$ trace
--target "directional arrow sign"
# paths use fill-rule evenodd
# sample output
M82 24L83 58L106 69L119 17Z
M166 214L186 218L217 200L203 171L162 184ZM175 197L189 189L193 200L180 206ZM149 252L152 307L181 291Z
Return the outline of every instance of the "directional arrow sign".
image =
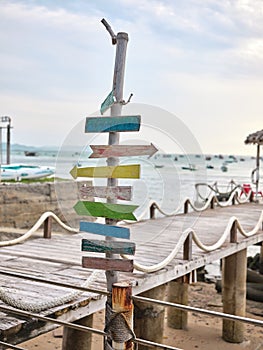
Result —
M154 154L159 150L151 143L150 145L90 145L91 148L93 152L89 157L90 158L100 158L117 157L142 156L146 155L151 157Z
M87 232L94 234L106 236L127 239L131 238L130 237L130 230L127 228L119 226L108 225L92 222L81 221L80 224L80 231Z
M114 204L110 203L93 202L85 201L78 201L74 207L74 209L78 215L84 215L96 217L102 217L119 220L130 220L137 221L136 217L133 215L133 211L139 206L133 205Z
M88 133L113 132L120 132L135 131L139 131L140 127L140 121L141 117L138 115L134 115L136 116L127 116L105 117L90 117L86 118L85 132Z
M135 243L132 242L116 241L94 240L86 239L82 239L82 251L105 253L109 252L113 254L121 254L134 255L135 253Z
M83 199L87 199L87 197L91 197L106 198L113 200L113 199L126 200L131 200L132 192L132 187L130 186L114 186L110 187L102 186L88 186L82 183L80 189L79 187L80 198Z
M86 167L78 168L76 165L70 172L70 173L75 180L78 177L82 177L105 178L133 178L138 179L140 176L140 166L139 164L136 164L132 165L128 165L112 166L90 167Z

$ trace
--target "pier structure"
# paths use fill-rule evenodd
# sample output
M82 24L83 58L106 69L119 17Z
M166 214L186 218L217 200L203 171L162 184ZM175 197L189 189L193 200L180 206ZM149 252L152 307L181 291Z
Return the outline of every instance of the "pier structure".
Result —
M262 246L263 236L262 225L263 215L262 204L251 202L220 207L213 201L213 210L210 205L197 217L194 211L179 215L158 218L125 225L130 228L132 240L136 242L136 253L134 259L134 272L119 272L119 281L128 282L132 287L132 292L135 309L134 315L135 321L134 331L138 339L150 337L149 341L160 343L164 319L164 305L159 304L167 293L168 297L166 301L172 305L168 309L168 326L178 329L187 328L188 285L197 269L217 260L222 260L223 264L222 278L223 286L223 312L228 315L234 315L232 320L223 318L222 336L227 342L240 343L244 340L244 324L246 301L246 251L249 246L257 244ZM82 238L88 239L93 236L88 233L75 233L71 235L49 234L50 223L45 225L45 238L37 237L27 240L22 244L1 247L0 252L1 270L0 268L1 294L4 289L10 298L0 303L1 320L0 325L0 341L17 344L57 327L57 324L37 321L35 315L48 317L63 325L63 321L70 322L78 326L92 327L92 314L104 308L105 298L109 296L104 272L98 271L97 275L83 289L60 305L52 304L53 300L69 293L70 288L80 289L92 274L92 270L82 268L81 261L82 253L80 247ZM91 350L91 336L84 332L79 336L81 329L73 329L64 325L63 350L72 349L72 338L79 339L78 349ZM21 309L20 300L23 304L22 308L28 308L32 318L16 317L13 308L7 305L12 297L17 301L16 311ZM158 302L149 306L149 300ZM139 349L146 349L142 342ZM36 309L44 305L43 311ZM172 308L175 303L178 308ZM98 253L91 253L96 257Z

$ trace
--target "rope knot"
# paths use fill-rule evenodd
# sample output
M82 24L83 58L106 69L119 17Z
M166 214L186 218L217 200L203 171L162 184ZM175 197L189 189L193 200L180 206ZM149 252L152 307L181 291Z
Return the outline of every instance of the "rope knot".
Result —
M114 312L111 307L107 304L106 307L107 311L107 320L106 325L104 330L107 334L108 337L113 341L117 343L124 343L130 340L135 338L135 335L128 322L127 319L129 319L132 312L133 311L118 312Z

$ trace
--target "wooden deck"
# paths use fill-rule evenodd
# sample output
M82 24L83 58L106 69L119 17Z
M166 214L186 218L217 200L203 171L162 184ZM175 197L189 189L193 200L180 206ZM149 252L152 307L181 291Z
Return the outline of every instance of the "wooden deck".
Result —
M128 225L131 229L131 241L136 242L135 262L141 263L145 265L153 265L167 257L178 241L179 237L186 228L193 227L202 242L207 245L212 245L221 237L231 216L235 216L247 232L253 229L257 223L263 209L262 204L251 203L220 208L210 209L201 213L191 213L140 222L135 224ZM81 257L87 253L81 252L81 238L95 237L85 233L72 235L55 234L49 239L35 237L22 244L8 247L0 248L1 270L14 271L44 278L50 280L59 281L79 287L92 272L81 267ZM136 271L132 273L121 273L119 279L132 281L133 288L133 294L137 294L184 275L195 269L244 249L249 246L263 241L263 233L262 229L255 235L247 239L238 234L238 243L229 243L229 237L222 247L212 252L204 252L193 243L192 257L191 261L183 260L183 248L169 265L157 272L147 274ZM0 312L0 340L16 344L52 329L55 325L37 321L33 319L29 320L14 317ZM13 277L7 277L0 273L0 286L9 288L10 293L16 293L17 297L29 300L38 300L50 299L68 292L68 289L47 284L39 283ZM44 311L40 314L72 322L103 308L105 301L105 296L84 293L82 297L67 304ZM89 287L105 290L106 286L103 272L101 278Z

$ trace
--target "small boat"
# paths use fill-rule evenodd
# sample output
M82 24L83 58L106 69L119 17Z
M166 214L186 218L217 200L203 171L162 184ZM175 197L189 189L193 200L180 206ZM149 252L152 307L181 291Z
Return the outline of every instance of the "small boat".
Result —
M7 165L1 165L0 168L1 169L0 176L1 180L14 180L19 181L22 179L38 179L42 178L47 177L54 174L55 173L55 169L54 167L46 166L28 165L20 164L9 164Z
M195 164L189 164L189 166L182 166L182 169L185 170L196 171L197 170L197 166L196 168Z
M37 152L31 151L24 151L25 156L31 156L29 157L33 156L37 156Z
M227 166L224 164L221 166L221 170L224 172L227 172L228 170Z

